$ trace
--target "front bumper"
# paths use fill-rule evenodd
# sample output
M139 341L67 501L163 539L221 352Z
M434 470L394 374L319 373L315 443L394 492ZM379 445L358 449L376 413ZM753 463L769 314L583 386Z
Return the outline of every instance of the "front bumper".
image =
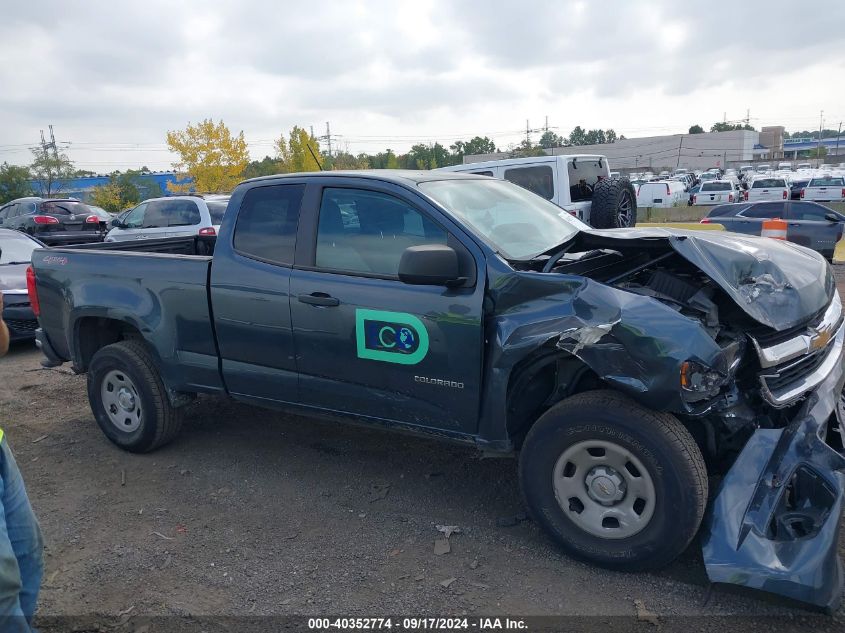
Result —
M838 350L829 372L807 396L791 423L785 428L756 430L725 477L711 508L703 542L704 561L710 581L736 584L780 594L831 611L840 604L843 592L843 568L837 552L840 525L845 497L845 457L825 443L829 422L838 410L845 379L843 343L845 328L839 327L834 344Z
M18 295L4 294L4 309L2 315L3 320L6 324L9 331L11 341L30 340L34 338L36 329L38 325L36 318L29 303L27 295Z

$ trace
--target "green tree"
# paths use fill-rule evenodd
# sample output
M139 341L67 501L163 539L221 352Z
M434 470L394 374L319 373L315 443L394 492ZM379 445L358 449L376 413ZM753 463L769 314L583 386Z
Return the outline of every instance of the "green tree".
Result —
M319 144L317 140L302 128L295 126L290 131L288 140L282 135L275 143L277 154L283 173L294 173L320 171L322 163L317 161L320 154Z
M539 146L545 149L550 149L556 147L560 147L564 145L564 140L561 136L550 130L546 130L541 136L538 142Z
M356 156L348 152L340 151L331 156L325 156L323 160L323 170L356 170L369 168L369 157L365 154L360 154Z
M32 187L30 181L30 173L28 168L24 166L10 165L5 161L0 167L0 205L11 200L18 198L32 195Z
M457 141L449 147L452 151L453 164L460 164L465 155L469 155L495 153L497 149L494 142L487 137L477 136L468 141Z
M728 131L743 130L756 131L754 127L748 124L734 124L722 122L716 122L710 127L710 132L721 132Z
M695 124L689 127L688 134L700 134L705 132L704 128L697 124Z
M827 146L821 145L816 147L809 150L808 155L809 158L824 158L828 153Z
M281 173L282 168L278 160L266 155L261 161L254 160L249 162L242 173L244 179L270 175Z
M605 143L615 143L618 138L616 132L611 127L605 131Z
M193 179L193 187L199 192L230 192L240 180L242 173L249 161L248 149L242 131L234 136L222 120L216 124L210 119L206 119L196 125L188 124L184 130L168 131L166 137L168 148L179 156L179 162L174 164L175 171L185 173ZM191 183L180 184L168 183L168 190L175 192L185 192L191 189Z
M75 170L72 162L65 153L56 151L52 152L48 149L39 147L32 149L33 161L29 168L32 180L38 184L39 193L48 198L62 189L67 179L72 178Z
M601 129L593 129L585 134L585 145L603 144L607 142L605 131Z
M400 167L397 156L392 149L387 149L383 152L380 152L374 155L370 156L369 160L371 168L376 169L399 169Z
M144 186L141 176L141 171L129 170L124 173L117 171L112 173L107 184L95 187L91 194L91 200L94 205L99 206L110 212L118 212L135 205L141 201L141 190Z
M582 128L580 126L576 126L572 131L569 136L569 144L574 146L578 146L587 144L586 139L586 131Z

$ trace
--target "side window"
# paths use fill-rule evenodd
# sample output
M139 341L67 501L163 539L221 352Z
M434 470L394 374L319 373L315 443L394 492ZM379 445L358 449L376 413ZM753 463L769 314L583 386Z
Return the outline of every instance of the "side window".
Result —
M173 200L165 207L164 214L167 222L165 226L175 227L176 226L188 226L200 224L201 220L201 216L198 206L195 201L182 199L183 200Z
M141 228L144 224L145 213L148 203L142 203L127 213L123 220L126 228L131 229Z
M305 186L300 184L255 187L246 193L238 213L233 242L235 250L246 256L273 263L289 265L293 263L296 235L301 203Z
M769 202L765 203L755 204L739 213L742 217L762 219L773 218L785 218L785 203L781 202Z
M824 216L831 211L822 206L806 202L793 202L790 211L790 219L803 220L807 220L823 222L828 222Z
M8 217L11 218L18 217L21 213L24 206L20 203L16 203L11 205L8 213Z
M504 173L504 179L514 183L550 201L554 196L553 172L551 167L546 165L523 167L506 169Z
M147 204L140 227L146 229L155 228L162 228L168 226L169 219L168 206L173 202L161 200L159 201L152 201Z
M326 188L323 192L318 224L315 265L320 268L392 276L397 276L401 257L405 249L411 246L427 244L447 244L447 232L409 204L391 195L365 190L334 188Z
M36 209L35 203L18 203L17 208L16 215L26 215L35 213Z

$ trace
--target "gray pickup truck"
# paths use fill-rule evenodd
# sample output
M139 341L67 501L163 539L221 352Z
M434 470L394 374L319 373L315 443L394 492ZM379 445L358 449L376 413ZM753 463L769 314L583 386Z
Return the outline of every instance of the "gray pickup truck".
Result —
M845 481L842 451L843 312L830 268L820 255L796 245L752 236L657 229L593 230L551 203L511 183L479 176L438 172L371 171L285 175L245 181L233 193L218 236L36 250L28 276L32 304L39 314L37 341L49 363L71 362L76 372L88 372L88 394L95 419L108 439L128 451L151 451L172 439L179 430L183 406L198 394L225 396L266 407L305 411L423 433L496 452L516 454L523 498L533 518L570 554L610 568L635 571L665 566L687 547L702 525L704 559L710 579L777 592L830 610L840 602L843 586L837 544ZM721 479L705 519L709 480Z

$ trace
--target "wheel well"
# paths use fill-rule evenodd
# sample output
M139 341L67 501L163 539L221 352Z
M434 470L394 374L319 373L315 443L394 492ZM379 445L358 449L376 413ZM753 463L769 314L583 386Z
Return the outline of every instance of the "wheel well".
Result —
M76 325L74 368L81 372L86 371L94 354L102 348L110 344L125 340L143 340L141 333L137 328L130 324L119 320L96 317L86 317L79 320Z
M536 354L518 364L512 373L508 388L507 401L507 428L508 436L516 448L520 447L527 433L536 420L549 408L563 399L578 393L600 388L603 384L597 374L579 359L555 349Z

